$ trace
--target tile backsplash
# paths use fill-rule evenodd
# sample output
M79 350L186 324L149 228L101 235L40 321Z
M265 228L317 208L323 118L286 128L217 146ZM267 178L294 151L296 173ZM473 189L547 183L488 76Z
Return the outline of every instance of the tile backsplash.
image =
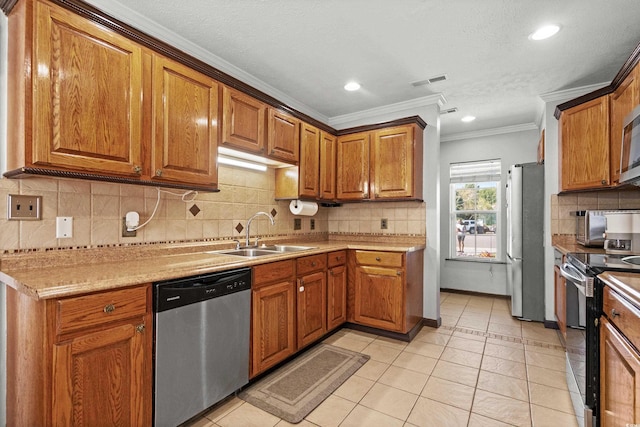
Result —
M571 216L571 212L590 209L597 210L636 209L640 209L640 189L634 189L615 191L600 191L570 194L551 195L551 229L552 235L575 235L576 231L576 222L575 217Z
M294 216L289 210L289 201L276 201L274 169L263 172L250 171L220 165L219 170L219 193L184 194L183 190L161 190L157 211L149 223L137 231L136 237L122 237L122 219L129 210L139 212L141 224L151 216L158 199L158 188L151 187L58 178L34 177L17 180L0 178L0 253L4 251L73 247L89 247L164 242L195 241L244 238L247 218L259 211L275 212L276 225L272 226L266 218L258 217L251 224L251 236L287 236L338 233L413 235L425 235L425 205L419 202L356 203L331 208L321 207L314 217L302 217L302 228L294 231ZM9 194L43 195L42 220L32 221L7 220L7 198ZM56 239L56 220L58 216L73 217L73 238ZM387 218L388 229L380 229L381 218ZM312 231L310 219L314 219L315 227Z

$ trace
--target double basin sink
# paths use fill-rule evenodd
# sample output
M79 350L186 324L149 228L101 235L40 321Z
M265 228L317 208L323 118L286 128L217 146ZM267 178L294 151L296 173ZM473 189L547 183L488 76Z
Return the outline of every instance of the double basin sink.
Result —
M264 246L248 248L235 249L229 250L215 251L214 253L226 255L232 255L246 257L256 257L280 254L284 253L295 252L312 249L316 247L312 247L293 245L271 245L269 246Z

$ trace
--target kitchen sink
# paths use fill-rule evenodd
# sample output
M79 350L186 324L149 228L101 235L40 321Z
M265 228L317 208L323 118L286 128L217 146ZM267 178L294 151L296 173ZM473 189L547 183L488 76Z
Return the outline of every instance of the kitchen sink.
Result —
M264 250L274 251L283 253L284 252L295 252L304 250L315 249L315 247L300 246L294 245L271 245L269 246L260 246L259 249Z
M225 250L209 252L211 253L225 255L231 255L247 257L258 257L271 255L275 255L279 253L283 253L294 252L312 249L316 247L299 246L295 245L273 245L265 246L267 245L258 247Z

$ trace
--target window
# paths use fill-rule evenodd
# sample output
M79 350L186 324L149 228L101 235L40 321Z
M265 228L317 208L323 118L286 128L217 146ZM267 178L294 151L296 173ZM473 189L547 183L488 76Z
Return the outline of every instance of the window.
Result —
M450 202L451 258L481 260L496 260L498 256L497 246L499 241L500 231L498 226L500 217L499 207L500 203L501 164L499 160L488 160L479 162L456 163L450 165Z

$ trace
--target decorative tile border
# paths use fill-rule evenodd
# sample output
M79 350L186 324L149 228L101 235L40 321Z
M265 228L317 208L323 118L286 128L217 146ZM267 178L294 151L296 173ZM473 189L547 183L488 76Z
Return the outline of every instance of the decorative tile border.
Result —
M558 350L565 351L564 347L560 345L525 338L521 338L505 335L465 328L454 326L448 326L442 325L440 328L488 338L492 338L510 342L539 347Z

